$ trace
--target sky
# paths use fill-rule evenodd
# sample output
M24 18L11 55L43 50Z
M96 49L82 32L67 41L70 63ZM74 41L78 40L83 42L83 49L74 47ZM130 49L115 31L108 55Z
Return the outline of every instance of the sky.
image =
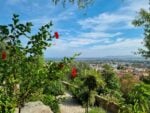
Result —
M142 28L137 28L132 25L132 21L138 16L138 12L141 8L148 9L148 0L95 0L94 2L84 9L79 9L76 4L72 5L72 4L67 3L65 7L63 7L62 3L55 5L49 0L0 0L0 25L7 24L11 23L11 19L13 14L19 14L21 22L32 22L34 25L32 29L33 33L37 32L39 27L51 21L53 22L52 32L58 31L60 35L60 39L55 39L51 42L52 46L47 49L44 54L46 58L57 57L62 57L66 56L68 57L73 56L74 53L81 53L80 57L95 57L118 56L129 56L134 55L134 52L137 52L138 48L143 48L142 42L144 37ZM25 45L26 40L22 39L22 40Z

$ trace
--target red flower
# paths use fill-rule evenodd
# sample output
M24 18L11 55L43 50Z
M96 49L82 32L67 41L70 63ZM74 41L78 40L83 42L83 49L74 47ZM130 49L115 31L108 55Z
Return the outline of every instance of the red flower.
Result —
M2 60L5 60L7 56L6 52L4 50L1 55Z
M74 78L77 76L77 69L74 67L73 66L71 73L71 77Z
M59 37L59 36L58 32L56 32L55 31L54 36L57 40Z

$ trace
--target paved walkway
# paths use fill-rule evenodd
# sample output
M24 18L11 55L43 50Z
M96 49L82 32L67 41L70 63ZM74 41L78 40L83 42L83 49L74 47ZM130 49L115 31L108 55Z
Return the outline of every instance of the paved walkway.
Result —
M85 108L82 108L82 106L78 104L76 100L73 98L72 97L69 93L66 93L63 97L67 98L64 100L65 101L60 104L60 109L61 113L85 113Z

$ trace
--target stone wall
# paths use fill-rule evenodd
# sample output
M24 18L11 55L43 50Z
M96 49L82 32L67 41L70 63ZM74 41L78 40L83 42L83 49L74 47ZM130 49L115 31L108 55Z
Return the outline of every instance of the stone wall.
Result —
M95 96L96 100L96 105L97 105L103 108L109 112L114 113L118 113L119 111L119 107L120 109L119 105L118 105L115 103L114 102L110 102L107 100L98 95Z

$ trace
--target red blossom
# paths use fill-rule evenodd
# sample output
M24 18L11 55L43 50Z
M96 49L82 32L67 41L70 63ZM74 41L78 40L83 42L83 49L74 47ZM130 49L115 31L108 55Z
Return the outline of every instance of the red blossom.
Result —
M77 69L74 67L73 66L71 73L71 77L74 78L77 76Z
M59 37L59 36L58 32L56 32L55 31L54 36L57 40Z
M1 55L2 60L5 60L7 56L6 52L4 50Z

